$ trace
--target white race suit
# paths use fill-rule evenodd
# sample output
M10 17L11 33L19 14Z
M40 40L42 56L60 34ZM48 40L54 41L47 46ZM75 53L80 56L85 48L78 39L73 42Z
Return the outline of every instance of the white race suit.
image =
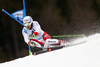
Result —
M41 29L41 28L38 22L37 21L33 21L31 25L31 29L29 29L25 27L23 27L22 32L23 38L24 36L24 40L29 46L30 44L29 44L32 40L36 45L38 47L43 47L47 46L51 44L60 45L59 42L59 40L57 39L51 39L50 35L49 35ZM34 33L35 35L37 36L34 36L30 41L29 36L33 34ZM33 45L31 45L31 46L32 46Z

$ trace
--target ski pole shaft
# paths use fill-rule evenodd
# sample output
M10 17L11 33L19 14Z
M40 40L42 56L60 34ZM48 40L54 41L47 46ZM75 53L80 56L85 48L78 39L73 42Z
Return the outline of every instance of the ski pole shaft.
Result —
M64 35L52 36L53 37L68 37L79 36L85 36L82 34L80 35Z
M70 37L81 36L85 36L82 34L80 35L64 35L52 36L50 37ZM34 38L41 38L41 36L39 37L31 37Z
M31 49L30 45L28 45L29 49L29 55L31 55Z

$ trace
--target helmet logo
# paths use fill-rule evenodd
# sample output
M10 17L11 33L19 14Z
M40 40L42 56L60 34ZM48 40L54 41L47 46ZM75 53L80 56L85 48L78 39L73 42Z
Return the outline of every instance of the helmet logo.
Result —
M27 19L23 21L25 21L26 22L30 20L28 19Z

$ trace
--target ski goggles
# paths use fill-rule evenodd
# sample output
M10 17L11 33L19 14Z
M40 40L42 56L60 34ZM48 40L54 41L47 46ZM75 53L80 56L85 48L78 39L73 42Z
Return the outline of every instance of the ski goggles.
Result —
M24 23L24 26L30 26L31 24L31 22L26 22L28 23Z

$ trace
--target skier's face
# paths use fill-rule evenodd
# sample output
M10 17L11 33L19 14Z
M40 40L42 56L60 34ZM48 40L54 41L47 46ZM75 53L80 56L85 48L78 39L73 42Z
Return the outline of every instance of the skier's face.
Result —
M25 26L29 29L31 29L31 24L30 26Z

